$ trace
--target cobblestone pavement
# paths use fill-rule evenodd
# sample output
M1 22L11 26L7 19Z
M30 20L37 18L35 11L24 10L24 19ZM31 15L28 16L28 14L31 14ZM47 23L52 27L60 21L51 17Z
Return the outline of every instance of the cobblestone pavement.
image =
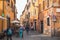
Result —
M36 32L29 32L28 36L25 31L24 33L24 36L22 40L60 40L60 37L50 37L46 35L40 34ZM12 39L15 40L21 40L20 37L13 36Z

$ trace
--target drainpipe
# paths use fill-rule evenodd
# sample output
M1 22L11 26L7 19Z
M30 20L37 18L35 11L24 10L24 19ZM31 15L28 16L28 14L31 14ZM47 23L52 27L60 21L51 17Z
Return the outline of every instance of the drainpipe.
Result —
M4 17L4 0L3 1L3 10L2 17ZM3 31L3 18L2 20L2 33Z
M15 10L15 4L14 6L14 20L16 20L16 18L15 15L16 17Z

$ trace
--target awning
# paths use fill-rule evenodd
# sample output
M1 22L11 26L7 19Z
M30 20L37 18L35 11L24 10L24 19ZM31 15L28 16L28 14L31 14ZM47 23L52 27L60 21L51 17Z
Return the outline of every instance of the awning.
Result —
M10 22L12 23L19 23L19 21L15 20L13 21Z
M3 19L7 19L5 18L1 16L0 15L0 19L5 20Z

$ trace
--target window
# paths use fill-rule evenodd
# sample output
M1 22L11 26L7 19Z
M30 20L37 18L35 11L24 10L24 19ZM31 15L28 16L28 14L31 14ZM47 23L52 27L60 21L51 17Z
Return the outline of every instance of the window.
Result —
M43 1L43 11L45 8L45 1Z
M28 4L27 6L27 11L28 9Z
M9 2L8 5L9 7Z
M35 7L35 4L36 0L32 0L33 7L34 5Z
M29 2L27 9L29 9L30 5L30 4Z
M49 0L49 7L52 7L53 5L53 1L51 0Z
M10 6L9 5L10 0L5 0L9 3L6 5Z
M26 15L27 20L28 19L28 15Z
M5 0L8 2L10 2L10 0Z
M47 0L47 7L49 7L49 0Z
M35 2L37 1L35 0L34 0Z
M30 2L28 6L30 7Z
M29 0L26 1L28 2Z
M27 10L28 10L30 6L30 2L27 6Z
M30 17L30 12L28 12L28 17Z
M59 6L60 1L59 3L60 0L54 0L53 3L54 3L53 6Z
M60 0L59 1L59 6L60 4Z
M60 12L60 8L56 8L56 12Z
M13 8L13 2L11 0L11 8Z
M14 3L16 3L16 0L14 0Z
M50 20L48 16L47 21L47 25L50 26Z
M31 22L31 26L33 26L33 22Z
M39 4L39 14L41 10L41 4Z
M34 9L34 15L36 15L36 9Z
M14 6L12 1L11 3L11 7L13 12L15 12L15 4Z
M35 1L37 0L33 0L33 3L37 2Z

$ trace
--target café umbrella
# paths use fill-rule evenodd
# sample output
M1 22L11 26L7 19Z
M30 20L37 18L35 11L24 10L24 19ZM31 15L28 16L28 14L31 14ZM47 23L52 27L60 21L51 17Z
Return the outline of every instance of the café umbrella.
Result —
M10 23L19 23L19 21L15 20Z
M7 19L5 18L1 16L0 15L0 19Z

